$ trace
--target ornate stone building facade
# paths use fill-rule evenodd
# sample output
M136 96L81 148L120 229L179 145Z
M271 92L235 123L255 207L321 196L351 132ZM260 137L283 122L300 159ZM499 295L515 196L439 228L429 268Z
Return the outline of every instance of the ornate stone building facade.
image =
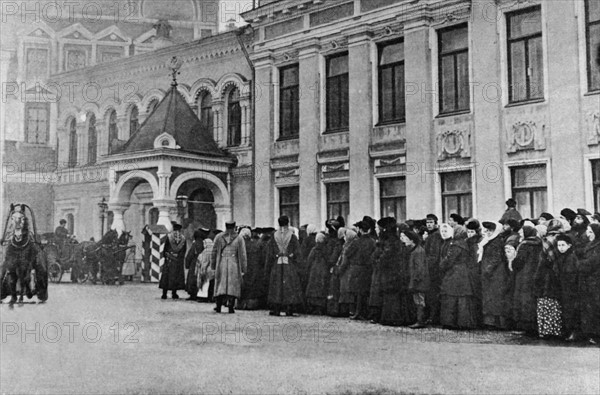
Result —
M256 145L270 148L257 151L256 162L270 165L270 176L257 180L257 188L263 195L256 202L255 219L272 223L282 211L296 218L295 223L320 223L341 214L353 223L364 215L420 218L432 211L446 219L452 212L489 219L499 219L507 197L515 197L524 216L535 217L543 211L556 212L567 206L599 210L600 154L597 135L600 104L600 7L596 1L580 0L565 2L521 1L357 0L305 1L261 1L262 6L243 15L257 31L252 58L255 63L257 86L273 86L256 104Z
M259 7L242 15L251 26L238 31L213 36L218 21L207 21L204 2L192 0L189 12L151 8L164 3L139 2L140 18L137 24L86 25L85 21L17 24L14 49L2 49L2 80L17 83L4 86L2 113L4 166L3 203L27 199L44 214L44 229L51 230L59 218L66 217L80 239L98 235L109 226L138 230L145 224L174 218L208 226L220 226L231 215L240 223L258 226L274 225L279 214L288 213L294 225L316 223L341 214L351 223L366 215L417 218L434 211L445 219L453 212L488 219L499 219L507 197L515 197L524 216L536 216L543 211L556 212L566 206L600 210L600 7L596 1L542 2L440 0L282 0L260 2ZM194 144L181 143L177 128L152 127L152 148L123 154L121 150L165 97L176 97L198 116L183 123L210 136L224 156L219 160L194 152ZM174 56L182 62L176 92L170 91L169 62ZM109 205L106 215L100 211L102 198Z

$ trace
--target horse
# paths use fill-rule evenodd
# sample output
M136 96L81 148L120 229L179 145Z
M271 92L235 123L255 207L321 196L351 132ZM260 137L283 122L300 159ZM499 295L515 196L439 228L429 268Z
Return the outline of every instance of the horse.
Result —
M10 295L9 307L13 308L15 303L22 305L25 294L30 300L35 293L41 303L47 301L47 274L44 263L44 257L33 235L29 231L29 221L25 213L25 205L11 205L10 215L8 220L9 224L7 231L8 237L2 239L2 244L7 244L4 263L0 275L1 286L0 299Z

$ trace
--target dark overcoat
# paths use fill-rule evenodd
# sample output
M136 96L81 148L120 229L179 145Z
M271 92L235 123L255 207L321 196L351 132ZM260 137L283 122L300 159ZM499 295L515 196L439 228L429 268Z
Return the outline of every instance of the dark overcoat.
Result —
M482 297L482 309L484 315L506 317L508 317L510 310L510 297L509 293L510 289L510 277L505 254L503 238L498 236L486 244L483 248L481 263Z
M584 250L583 259L579 260L579 273L581 304L581 331L586 334L591 335L600 336L600 240L595 240L588 244Z
M161 275L158 287L164 290L176 291L185 289L185 281L184 262L186 250L186 240L182 236L178 244L171 235L165 240L164 253L165 261L161 271Z
M515 325L518 329L527 330L534 330L536 326L537 302L534 291L534 277L542 250L542 240L535 236L525 239L518 247L516 256L513 261L512 266L515 276L512 300L512 316Z

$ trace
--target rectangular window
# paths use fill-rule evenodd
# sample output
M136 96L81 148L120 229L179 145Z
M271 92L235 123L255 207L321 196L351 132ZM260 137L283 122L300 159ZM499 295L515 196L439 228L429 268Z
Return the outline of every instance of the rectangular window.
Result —
M393 217L400 221L406 220L406 180L403 176L398 178L392 178L380 179L380 197L381 217Z
M348 53L335 56L327 59L326 82L326 130L329 132L344 131L348 129L349 123L349 78Z
M295 65L280 69L280 97L279 101L280 109L280 139L293 138L297 138L299 134L299 65Z
M25 131L27 143L36 144L45 144L48 142L49 128L49 103L26 103L26 107L25 112L26 116L25 123Z
M298 185L293 187L287 187L279 189L279 202L280 216L285 215L289 217L290 221L290 226L299 227L299 189Z
M349 202L349 182L342 182L340 183L332 183L326 184L327 204L327 214L328 218L336 218L341 215L346 221L348 218L350 205Z
M472 176L471 171L458 171L460 172L445 173L441 173L443 215L445 220L447 220L451 214L456 213L463 217L468 218L472 216Z
M588 91L595 91L600 90L600 2L597 0L586 0L585 4L586 10L586 30L588 74Z
M379 68L378 72L379 88L379 119L380 123L405 122L405 86L404 63L404 42L394 42L379 45Z
M439 82L440 100L440 113L449 113L469 110L470 104L469 75L468 32L468 25L462 25L457 27L453 27L441 30L438 35Z
M547 211L547 190L546 165L536 165L534 166L529 166L513 168L511 170L512 194L517 203L517 207L519 211L524 218L537 218L540 213Z
M591 160L592 169L593 185L594 207L596 212L600 212L600 160Z
M544 95L543 57L542 34L541 7L536 7L507 14L509 82L509 102L514 103L538 99L543 99Z

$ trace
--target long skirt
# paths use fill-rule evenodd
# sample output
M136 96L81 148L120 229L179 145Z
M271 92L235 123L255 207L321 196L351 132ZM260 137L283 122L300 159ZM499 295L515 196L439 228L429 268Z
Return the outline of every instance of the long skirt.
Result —
M537 322L539 335L540 337L547 336L561 336L563 327L562 318L562 311L561 306L558 300L553 298L537 298Z
M463 296L441 295L441 300L440 321L441 325L456 328L467 328L469 329L477 327L477 305L475 299L471 296Z
M397 326L409 325L414 323L416 319L415 316L415 307L412 294L400 292L395 292L391 293L383 293L382 304L381 319L380 323L384 325Z

